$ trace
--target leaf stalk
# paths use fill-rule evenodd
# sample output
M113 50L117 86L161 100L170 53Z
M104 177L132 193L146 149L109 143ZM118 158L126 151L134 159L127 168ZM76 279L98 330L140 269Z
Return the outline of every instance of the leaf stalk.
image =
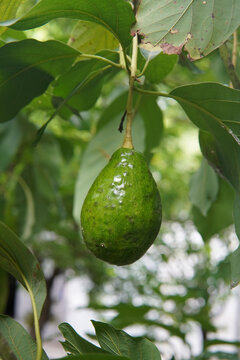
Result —
M129 78L129 88L128 95L126 113L127 111L127 121L125 135L123 143L122 147L126 148L133 149L132 136L132 132L133 110L133 96L134 84L136 77L137 69L137 65L138 43L138 38L136 34L133 38L132 47L132 55L131 68L131 72Z

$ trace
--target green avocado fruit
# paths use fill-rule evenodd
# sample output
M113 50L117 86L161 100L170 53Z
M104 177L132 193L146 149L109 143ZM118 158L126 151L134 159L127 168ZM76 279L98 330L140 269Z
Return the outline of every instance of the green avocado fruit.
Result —
M96 257L112 264L119 265L125 265L133 263L141 257L153 243L159 231L161 223L162 216L160 195L153 177L148 168L147 162L142 154L131 149L125 148L120 148L114 152L108 163L96 178L87 195L83 204L81 215L81 224L82 234L87 247Z

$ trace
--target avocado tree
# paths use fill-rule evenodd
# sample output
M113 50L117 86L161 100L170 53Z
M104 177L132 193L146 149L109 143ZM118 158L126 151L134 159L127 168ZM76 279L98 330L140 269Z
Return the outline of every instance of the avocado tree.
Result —
M4 313L8 290L8 272L27 290L31 299L34 323L35 341L18 322L6 315L0 315L0 359L47 359L40 334L42 308L44 314L49 312L49 290L54 276L71 267L76 273L86 270L95 285L107 281L105 264L93 257L83 244L80 229L80 211L91 184L112 155L119 147L130 154L137 154L141 160L127 164L140 168L143 160L145 169L137 172L136 188L126 192L126 197L135 196L134 201L129 201L124 211L135 208L144 216L135 222L136 212L127 213L127 234L133 232L130 249L122 259L120 241L116 246L107 239L112 249L106 256L104 240L111 230L101 211L106 204L99 210L92 196L88 204L88 214L95 206L96 222L82 214L88 233L86 241L93 252L107 262L121 265L130 263L142 256L156 236L161 222L160 205L157 189L140 152L156 173L156 181L161 191L164 218L166 222L175 216L179 222L184 217L178 208L172 211L178 179L169 177L170 190L160 183L159 174L168 176L157 157L162 155L165 160L171 151L164 148L172 134L164 132L164 113L167 122L169 108L177 103L182 107L176 110L188 118L199 131L199 143L202 155L201 166L191 179L190 192L193 222L206 244L210 238L234 224L236 236L240 237L240 143L239 138L240 82L238 65L238 29L240 21L240 0L205 0L143 0L139 1L113 0L26 0L1 0L0 5L0 216L0 287L1 291L0 308ZM179 304L173 315L174 326L161 325L173 336L177 336L185 341L185 332L180 325L188 318L200 322L204 342L202 358L211 358L212 354L207 348L215 342L207 339L207 331L216 331L211 322L208 306L209 294L207 288L201 286L205 278L211 279L211 285L221 279L233 287L240 282L239 248L215 267L211 264L206 250L201 265L196 266L196 277L186 285L187 291L183 296L175 295L171 299ZM160 359L160 352L150 339L155 340L150 332L144 337L133 337L107 323L93 321L100 348L79 336L69 324L63 322L59 328L65 339L62 345L68 354L67 359ZM136 307L125 303L114 307L100 306L100 310L113 309L119 313L114 320L116 326L122 328L132 323L126 312L132 313L149 327L160 323L144 319L144 315L151 310L159 310L158 306ZM183 305L184 300L200 296L204 302L197 314L189 314ZM152 285L149 295L164 299L153 273L144 268L145 275ZM52 278L45 280L41 267L46 257L54 258L55 268ZM148 219L155 198L153 225L144 232L144 219ZM136 281L137 294L145 293L142 286ZM101 241L96 250L95 238L101 232ZM191 126L187 121L181 131L186 133ZM141 222L141 234L136 236L136 225ZM176 142L178 128L174 124L172 131ZM186 249L187 254L195 251L190 244ZM140 186L142 201L137 203ZM100 305L92 300L91 306L96 308ZM32 253L29 248L35 251L39 260ZM151 185L155 189L149 196ZM136 250L132 248L137 241Z

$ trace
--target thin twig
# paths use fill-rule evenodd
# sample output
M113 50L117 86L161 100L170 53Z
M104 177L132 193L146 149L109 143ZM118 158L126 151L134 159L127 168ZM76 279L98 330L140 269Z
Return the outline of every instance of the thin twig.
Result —
M226 70L234 88L236 89L240 89L240 80L237 73L234 65L232 62L231 54L230 53L227 47L226 43L224 43L219 49L220 55L222 59Z

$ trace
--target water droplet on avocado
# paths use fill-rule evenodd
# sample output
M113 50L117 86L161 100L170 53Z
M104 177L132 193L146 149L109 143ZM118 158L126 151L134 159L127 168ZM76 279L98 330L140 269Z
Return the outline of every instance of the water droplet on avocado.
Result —
M133 150L124 148L119 148L112 156L108 163L96 178L87 195L82 208L81 215L81 222L83 237L86 244L90 251L94 253L96 257L115 265L124 265L133 263L141 257L153 243L159 231L162 217L160 196L155 182L149 170L145 159L142 154ZM96 204L96 193L97 195L97 207Z

